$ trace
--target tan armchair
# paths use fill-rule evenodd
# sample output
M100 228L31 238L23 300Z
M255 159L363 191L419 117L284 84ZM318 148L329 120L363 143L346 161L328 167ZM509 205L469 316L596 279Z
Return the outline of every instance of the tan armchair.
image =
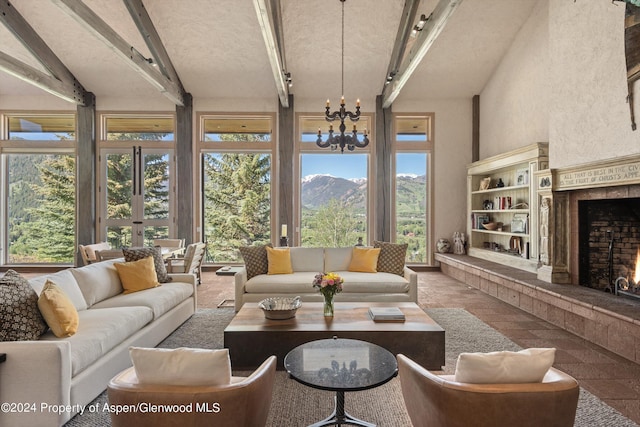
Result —
M206 243L198 242L199 243L194 243L187 246L184 257L168 258L167 260L167 273L190 273L195 274L199 284L201 281L201 267L204 259L206 247Z
M170 412L145 412L137 411L126 413L110 413L113 427L176 426L198 426L263 427L266 423L272 398L272 391L275 378L276 356L271 356L248 377L232 377L232 384L225 386L194 386L140 385L132 366L114 377L108 384L108 400L110 405L124 405L131 408L139 404L150 405L183 405L184 411L176 413Z
M485 427L530 427L550 427L573 426L578 402L579 386L574 378L554 368L550 368L541 383L511 384L467 384L453 381L454 375L435 375L400 353L397 357L400 381L405 404L414 427L428 426L433 427Z

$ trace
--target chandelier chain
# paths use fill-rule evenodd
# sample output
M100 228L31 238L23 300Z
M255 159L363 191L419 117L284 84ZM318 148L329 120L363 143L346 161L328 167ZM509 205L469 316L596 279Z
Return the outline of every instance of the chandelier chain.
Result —
M341 95L344 96L344 12L345 0L341 0L342 5L342 9L341 32L341 38L342 36L341 43Z
M360 119L360 100L356 100L356 108L355 113L346 110L344 96L344 48L345 42L344 38L345 16L344 4L346 0L339 0L342 4L341 29L341 88L342 94L340 104L340 108L332 113L330 110L330 103L327 99L325 110L325 119L329 122L339 119L340 123L339 128L339 134L334 135L334 130L332 125L329 126L329 134L326 141L322 141L322 130L318 129L318 136L316 141L316 145L321 148L325 148L330 147L332 151L339 148L342 153L346 147L350 152L357 148L365 148L369 143L366 127L364 130L362 142L358 140L358 133L355 123ZM347 135L345 121L347 119L354 123L352 132Z

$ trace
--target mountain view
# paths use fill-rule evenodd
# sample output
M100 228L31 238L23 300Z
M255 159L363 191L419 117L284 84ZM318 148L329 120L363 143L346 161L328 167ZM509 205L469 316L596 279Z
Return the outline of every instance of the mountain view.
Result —
M314 175L303 178L301 196L303 208L316 209L325 205L330 199L336 199L351 207L355 208L357 212L366 212L366 190L367 182L366 178L354 179L347 179L326 175ZM399 175L397 179L398 188L396 193L398 210L404 214L424 215L424 201L426 197L424 190L426 176Z
M367 179L349 179L319 174L305 177L302 181L301 191L302 213L302 239L304 245L320 244L321 240L316 231L333 229L334 238L328 242L334 246L346 246L354 244L358 237L366 237L366 201ZM426 258L426 175L397 175L396 206L396 242L408 244L407 260L415 262L425 262Z

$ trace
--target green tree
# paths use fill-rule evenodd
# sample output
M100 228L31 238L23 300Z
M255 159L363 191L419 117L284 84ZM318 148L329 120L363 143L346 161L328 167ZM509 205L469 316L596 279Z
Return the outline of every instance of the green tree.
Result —
M33 159L37 167L40 182L29 185L37 201L36 206L25 209L30 219L15 226L17 238L12 246L12 253L16 255L14 262L24 261L37 262L72 262L75 250L75 160L73 156L63 155L40 155Z
M223 153L204 155L204 169L205 173L204 198L205 235L207 239L210 261L221 262L239 261L238 247L255 243L264 244L270 242L270 211L271 162L270 155L246 153Z
M353 207L332 197L327 204L321 207L313 214L304 216L306 219L303 223L304 232L302 233L303 239L302 246L315 247L340 247L353 246L357 241L359 237L363 237L364 229L364 217L358 218Z

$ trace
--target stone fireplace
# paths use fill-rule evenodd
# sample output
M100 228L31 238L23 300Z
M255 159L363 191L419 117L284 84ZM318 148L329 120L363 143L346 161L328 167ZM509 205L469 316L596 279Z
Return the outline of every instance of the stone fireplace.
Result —
M572 168L540 171L536 174L538 195L541 206L549 206L548 211L540 211L540 224L547 224L548 230L540 229L541 243L541 256L538 278L548 282L581 285L605 291L613 291L612 286L617 278L631 276L635 267L640 245L640 156L627 156L619 158Z

